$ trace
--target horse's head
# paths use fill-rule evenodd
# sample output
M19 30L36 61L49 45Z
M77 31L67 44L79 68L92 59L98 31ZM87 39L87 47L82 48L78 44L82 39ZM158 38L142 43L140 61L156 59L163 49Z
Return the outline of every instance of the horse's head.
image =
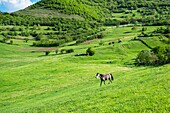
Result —
M100 75L98 72L96 75L96 77L97 79Z

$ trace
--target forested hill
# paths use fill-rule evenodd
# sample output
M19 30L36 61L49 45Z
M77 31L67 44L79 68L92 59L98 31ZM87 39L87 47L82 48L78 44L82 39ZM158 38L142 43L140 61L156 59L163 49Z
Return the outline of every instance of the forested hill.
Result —
M29 30L17 30L16 28L8 31L13 31L12 36L22 35L23 36L42 37L41 35L48 37L46 41L37 38L39 42L33 45L40 46L57 46L63 43L67 42L76 41L76 43L81 43L87 40L91 40L97 38L102 38L103 34L102 33L104 29L99 26L117 26L125 24L131 24L138 25L136 24L149 25L170 25L170 1L168 0L136 0L41 0L41 1L33 5L26 8L26 9L22 10L12 13L0 13L0 25L3 26L9 25L16 26L26 26L28 29L30 25L35 27L29 31ZM39 26L48 26L47 30L51 32L36 32L36 30L41 28ZM11 35L11 33L1 33L1 35L5 36ZM6 31L6 29L2 28L3 31ZM23 31L21 32L16 32L17 31ZM36 28L37 25L39 28ZM50 38L50 43L49 41Z
M0 14L1 19L0 20L0 24L8 24L21 25L19 24L28 25L38 24L43 25L49 25L49 23L53 23L52 21L59 18L70 19L74 19L79 21L94 22L104 23L106 25L115 25L119 24L136 23L155 24L153 25L160 24L170 24L169 19L170 21L170 1L168 0L135 0L41 0L41 1L23 10L12 13L9 15L5 15ZM120 14L119 15L121 16L114 16L116 15ZM31 18L34 17L34 19ZM23 19L24 21L21 20ZM21 21L23 22L18 22Z
M30 7L29 7L27 11L36 9L40 9L41 7L41 9L52 10L59 14L73 15L77 15L83 17L84 19L93 20L103 20L105 18L106 14L110 13L109 12L108 10L101 7L99 3L100 3L100 1L90 0L41 0L43 1L36 3L38 4L33 5Z
M71 17L75 18L75 14L78 17L80 17L75 19L81 19L83 18L87 20L96 20L100 22L102 22L107 18L111 19L110 18L114 17L115 12L116 13L122 13L122 17L125 22L126 19L126 23L132 21L132 19L140 22L147 23L145 20L151 21L160 19L163 20L170 19L169 14L170 16L170 1L168 0L160 0L162 1L156 0L107 0L43 0L39 2L24 10L17 13L18 14L26 14L44 16L55 16L67 18L67 17ZM129 13L133 15L134 16L123 16L124 14L128 14ZM45 11L41 9L45 9L47 11ZM136 16L134 15L137 14Z

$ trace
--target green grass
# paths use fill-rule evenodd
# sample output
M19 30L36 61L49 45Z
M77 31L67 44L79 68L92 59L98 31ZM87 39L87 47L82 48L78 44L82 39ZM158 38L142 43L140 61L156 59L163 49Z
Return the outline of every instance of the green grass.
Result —
M36 52L32 53L31 50L39 49L40 48L30 47L30 43L23 43L23 41L17 41L18 45L0 44L1 51L0 56L0 105L0 113L39 112L51 112L49 113L58 112L62 113L69 112L77 113L84 112L91 113L105 112L109 113L118 112L124 113L125 112L133 113L144 112L149 112L168 113L170 110L170 100L169 102L170 94L169 86L170 74L170 64L156 67L148 66L141 66L137 67L133 65L134 59L141 50L148 48L139 41L131 41L131 37L134 37L138 31L134 31L131 33L123 33L127 31L131 31L131 27L125 27L121 28L110 28L106 30L105 37L103 40L105 44L103 46L99 46L99 41L96 41L90 44L83 44L63 47L59 47L59 49L66 48L73 48L76 52L69 54L60 54L56 55L54 51L48 56L44 56L44 53L40 52ZM112 73L115 79L112 84L108 84L99 86L100 80L95 78L96 72L103 73ZM88 47L94 47L96 54L93 56L82 56L76 57L75 54L84 53ZM124 41L120 43L115 42L114 46L106 44L111 40L118 39L120 38ZM158 40L152 44L155 46L159 43L163 43ZM147 42L152 42L148 38Z
M39 9L24 10L24 11L15 12L16 14L25 15L31 15L39 17L47 17L47 19L50 15L50 17L54 17L65 18L72 19L72 18L80 20L84 20L84 18L78 15L75 15L71 14L73 15L69 15L62 13L57 12L59 11L53 10L43 9L39 8Z

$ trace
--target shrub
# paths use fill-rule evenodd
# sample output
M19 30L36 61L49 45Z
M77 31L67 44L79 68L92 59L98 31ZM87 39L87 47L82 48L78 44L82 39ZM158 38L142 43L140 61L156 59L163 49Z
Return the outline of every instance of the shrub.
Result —
M152 64L158 60L158 58L154 53L147 50L142 50L138 55L136 59L136 63L140 65L147 65L145 64L149 65L147 64Z
M164 54L166 51L166 47L158 46L154 48L150 51L152 51L156 54Z
M0 42L4 42L3 41L5 37L2 35L0 35Z
M142 29L143 32L147 30L146 26L145 28L144 26Z
M102 33L101 33L97 35L97 38L101 39L104 38L104 34Z
M50 51L45 51L45 54L46 56L50 54Z
M2 43L6 43L8 39L4 38L1 40Z
M168 52L168 47L160 46L158 46L154 48L150 51L152 51L156 54L159 59L159 63L162 64L166 63L169 58L168 59L169 50Z
M143 65L160 65L168 63L170 63L170 47L169 47L158 46L154 48L150 51L146 50L142 50L138 55L136 59L136 64Z
M60 40L54 40L42 39L42 40L34 42L33 45L33 46L44 47L50 47L59 46L59 45L64 43L66 41L62 39Z
M90 47L86 50L86 54L90 55L88 56L93 56L95 53L95 51Z
M27 38L25 38L25 42L27 43L29 39Z
M58 49L55 50L56 54L60 51Z
M66 49L61 49L60 53L61 52L63 55L65 51L66 53Z
M130 29L133 30L135 30L139 27L135 26L134 26Z
M26 30L22 27L18 29L20 30L18 31L22 31Z
M11 46L13 44L13 40L10 40L9 44L10 42Z
M68 49L67 48L66 53L70 53L74 52L74 49Z
M41 39L42 35L37 35L35 38L36 41L39 41Z
M77 44L79 44L86 41L86 39L82 38L81 38L77 40L76 43Z
M166 54L168 58L168 62L170 62L170 47L166 47Z
M104 45L104 42L101 40L99 43L99 45Z
M20 30L16 27L14 27L9 30L11 31L16 31Z

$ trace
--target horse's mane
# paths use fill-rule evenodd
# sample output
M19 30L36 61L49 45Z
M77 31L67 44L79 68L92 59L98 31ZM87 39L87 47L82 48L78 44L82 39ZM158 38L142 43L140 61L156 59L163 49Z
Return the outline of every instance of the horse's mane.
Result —
M101 77L106 76L104 74L100 74Z

